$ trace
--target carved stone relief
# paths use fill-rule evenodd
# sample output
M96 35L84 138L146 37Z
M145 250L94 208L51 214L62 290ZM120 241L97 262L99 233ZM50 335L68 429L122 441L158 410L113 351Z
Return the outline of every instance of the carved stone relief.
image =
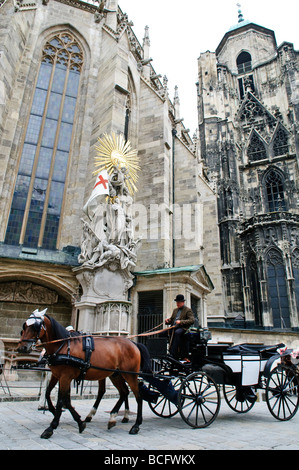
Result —
M20 281L15 281L13 282L8 282L0 283L0 301L12 302L31 303L35 304L44 305L54 304L58 302L58 295L56 292L44 287L30 282Z

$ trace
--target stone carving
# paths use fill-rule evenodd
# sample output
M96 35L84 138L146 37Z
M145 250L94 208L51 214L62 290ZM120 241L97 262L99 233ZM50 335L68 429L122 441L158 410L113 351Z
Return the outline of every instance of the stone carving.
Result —
M115 152L111 166L111 171L108 179L109 195L103 193L91 202L92 207L88 207L87 213L89 221L81 219L83 223L83 234L81 244L81 252L78 258L79 263L87 267L96 268L104 266L111 271L115 271L118 269L130 271L135 267L137 258L137 251L140 243L140 239L134 240L132 214L132 204L133 200L131 194L133 190L132 181L128 182L131 178L130 170L133 170L124 160L123 155L120 159L120 151L117 155L115 149L111 153Z
M49 289L39 285L30 282L20 281L16 281L14 282L10 282L0 283L0 301L14 302L29 303L46 305L51 304L57 303L58 299L57 293Z

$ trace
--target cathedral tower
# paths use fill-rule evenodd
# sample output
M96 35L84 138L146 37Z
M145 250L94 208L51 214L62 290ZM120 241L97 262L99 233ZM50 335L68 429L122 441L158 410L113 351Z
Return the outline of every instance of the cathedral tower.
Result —
M293 44L286 42L277 47L274 31L244 19L239 11L239 22L226 32L215 52L202 53L198 60L198 108L201 149L210 181L218 190L218 218L221 247L222 269L225 303L223 325L263 329L299 329L299 263L298 152L298 113L299 53L294 50ZM211 319L211 324L220 326L219 319Z

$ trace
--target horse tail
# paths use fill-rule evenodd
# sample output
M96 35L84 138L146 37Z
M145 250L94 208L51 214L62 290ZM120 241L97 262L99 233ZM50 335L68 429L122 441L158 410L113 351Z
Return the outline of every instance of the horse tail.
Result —
M138 347L141 357L141 365L140 367L142 372L145 373L152 373L151 360L150 354L147 348L144 344L140 343L136 343L137 348Z

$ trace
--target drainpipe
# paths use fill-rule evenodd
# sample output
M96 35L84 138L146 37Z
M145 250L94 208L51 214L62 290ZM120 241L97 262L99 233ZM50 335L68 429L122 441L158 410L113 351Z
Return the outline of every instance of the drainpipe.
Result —
M177 133L177 131L174 127L172 130L172 267L175 267L175 216L174 212L175 198L175 166L174 168L175 160L175 141Z

